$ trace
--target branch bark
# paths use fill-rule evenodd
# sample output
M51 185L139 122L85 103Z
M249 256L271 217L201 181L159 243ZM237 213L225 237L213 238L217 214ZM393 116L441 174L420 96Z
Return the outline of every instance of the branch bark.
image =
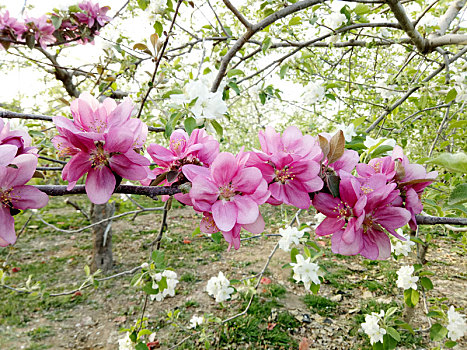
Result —
M440 17L439 25L440 29L439 28L438 32L440 35L444 35L452 22L456 17L459 12L465 5L467 0L457 0L453 1L448 9L444 15Z

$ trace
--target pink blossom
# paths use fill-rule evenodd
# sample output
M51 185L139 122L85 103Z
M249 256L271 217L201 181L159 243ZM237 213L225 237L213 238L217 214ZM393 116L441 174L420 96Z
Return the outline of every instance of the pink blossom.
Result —
M57 39L52 35L55 31L55 27L51 24L49 18L44 15L36 19L32 17L26 19L26 25L29 29L23 34L23 38L29 31L33 33L36 41L39 43L42 49L46 49L48 44L54 43Z
M32 177L35 171L37 164L37 156L30 154L22 154L7 162L14 165L15 167L0 166L0 246L5 246L15 243L16 239L14 228L14 220L11 214L11 209L17 209L21 210L42 208L48 203L48 196L32 186L25 185ZM2 145L0 148L0 159L13 158L16 152L14 145Z
M372 175L380 173L385 175L387 180L389 181L393 179L396 173L395 168L395 163L393 159L389 156L385 157L371 159L368 164L361 163L356 165L357 173L362 177L367 178L372 176Z
M402 168L400 174L396 175L395 180L401 190L401 195L405 200L404 207L410 212L411 216L409 223L410 228L413 230L417 230L416 215L421 213L423 209L423 205L421 201L421 196L425 188L431 184L435 180L439 173L435 171L427 173L425 168L419 164L411 164L408 159L403 153L401 146L395 146L392 155L392 159L401 164Z
M319 176L320 168L319 162L322 158L323 154L316 140L308 135L303 136L301 132L295 127L291 126L285 130L282 136L271 127L267 127L265 132L261 131L259 137L262 149L262 152L252 152L246 165L258 168L269 185L271 196L268 202L275 205L283 203L295 206L299 208L306 209L312 204L308 193L320 190L323 186L323 182Z
M336 198L329 194L319 193L313 198L313 204L317 210L328 217L316 228L317 235L326 235L333 234L331 239L333 252L345 255L353 255L360 254L370 259L387 259L390 254L390 241L385 230L400 239L405 239L396 233L395 229L404 226L410 220L410 213L405 209L389 205L399 196L399 192L396 188L396 184L387 184L385 174L376 174L366 179L358 179L349 174L341 178L339 186L340 198Z
M17 155L28 153L29 154L37 154L37 148L31 146L32 139L26 131L22 130L10 130L10 124L8 123L5 124L3 119L0 117L0 144L9 144L13 145L17 147Z
M246 229L251 229L255 231L264 229L264 222L260 218L259 205L265 203L270 194L267 188L267 183L263 178L259 169L244 166L249 156L241 153L236 157L229 153L219 153L209 168L189 164L182 167L184 174L192 184L190 195L194 209L201 212L211 212L215 225L224 235L231 245L238 248L237 244L240 230L242 226Z
M79 8L84 12L79 14L79 12L75 14L78 20L82 23L87 24L88 27L91 28L95 25L96 21L98 24L98 28L104 26L107 22L111 21L112 18L106 15L106 14L110 7L106 6L102 7L97 3L95 4L91 1L85 1L79 4Z
M219 142L206 133L204 129L195 129L190 136L183 130L175 130L170 137L168 149L157 144L150 144L147 149L155 164L159 166L153 170L154 175L158 175L167 172L174 172L173 178L169 179L166 183L171 183L177 180L183 180L179 178L182 166L190 164L205 166L209 166L215 158L219 152Z
M0 14L0 36L5 36L9 37L14 40L22 35L26 30L24 23L18 22L16 18L10 17L8 9L4 14Z
M63 136L54 141L55 145L59 144L61 140L66 140L65 148L66 147L71 149L72 158L65 166L62 173L63 180L69 181L68 190L72 189L80 178L87 173L86 184L85 186L87 195L92 202L96 204L102 204L108 201L112 194L117 184L116 175L131 180L141 180L147 177L148 172L147 167L150 163L146 158L133 150L133 144L134 136L131 130L120 127L111 128L108 133L104 134L104 141L93 141L84 137L70 133L64 137Z
M123 103L117 104L112 98L107 98L101 103L89 93L83 92L78 99L75 99L70 105L73 118L73 122L67 118L58 116L53 118L55 125L61 134L65 129L77 135L97 141L104 141L104 136L112 127L122 127L132 132L133 136L133 148L141 148L145 142L147 135L148 129L145 123L138 119L130 118L134 107L130 99L126 99Z

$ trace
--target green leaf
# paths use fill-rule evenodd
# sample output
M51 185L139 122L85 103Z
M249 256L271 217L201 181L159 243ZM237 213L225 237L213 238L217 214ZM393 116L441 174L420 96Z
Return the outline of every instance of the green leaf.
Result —
M384 348L383 343L379 342L377 342L373 344L373 350L384 350Z
M156 266L164 263L164 253L160 251L156 250L152 252L151 257Z
M441 166L450 171L455 172L463 173L467 173L467 154L463 152L453 154L451 153L442 153L435 158L427 161L427 163L431 164L435 164Z
M163 27L161 23L157 21L156 21L153 26L155 30L159 37L161 37L163 31Z
M226 85L233 89L236 93L238 95L240 95L240 90L238 86L234 81L231 81Z
M87 264L86 266L85 264L84 269L86 276L90 276L90 268Z
M230 77L237 75L244 75L244 72L240 69L232 69L228 71L227 76Z
M381 155L382 154L387 152L393 150L393 147L388 145L381 145L374 150L371 155L371 158L375 158Z
M448 205L455 205L462 204L467 202L467 183L465 183L458 185L452 192L448 201Z
M143 342L138 343L135 347L135 350L148 350L148 346Z
M452 88L447 94L446 96L445 103L448 103L452 101L456 98L457 94L457 90L454 88Z
M397 341L391 336L389 334L385 334L383 337L383 340L384 350L391 350L395 349L397 345Z
M52 24L54 25L55 29L61 28L60 27L62 23L62 17L57 16L53 15L51 17Z
M433 284L431 280L427 277L421 277L420 280L421 285L427 290L432 290L433 288Z
M294 263L298 263L297 262L296 256L299 254L299 250L295 247L293 248L292 248L290 253L291 257L291 261Z
M264 55L265 53L265 52L269 49L272 44L272 40L269 36L265 38L262 43L262 51Z
M404 291L404 300L407 306L411 307L415 307L416 304L417 306L419 299L419 295L418 291L411 288Z
M279 74L281 79L285 79L284 78L288 69L288 65L286 64L282 66L281 67L280 72Z
M363 117L357 118L352 121L352 124L353 122L355 128L357 128L359 126L365 121L366 117L364 115Z
M34 35L27 35L26 38L26 45L31 49L33 49L35 45L35 39Z
M429 317L436 318L444 318L445 315L444 314L442 311L434 310L433 310L427 313L428 318Z
M396 307L392 307L390 308L386 311L386 313L384 317L385 322L399 309Z
M331 93L327 93L326 95L325 93L325 97L334 101L336 101L336 99L335 95Z
M196 121L193 117L188 117L190 118L185 119L184 124L186 132L187 132L190 136L192 132L196 127L197 126Z
M463 127L467 126L467 120L458 120L460 121L455 121L450 124L450 128L454 128Z
M129 336L129 337L132 342L136 342L137 338L137 334L136 331L133 331Z
M168 277L163 276L159 282L157 283L159 287L159 292L163 292L167 287L168 289L167 278Z
M211 124L220 138L221 137L223 136L223 129L221 125L215 120L211 120Z
M310 257L312 257L312 255L308 247L306 246L302 247L304 248L304 253L307 258Z
M211 238L213 239L215 243L220 244L221 241L223 237L222 233L218 232L211 234Z
M292 18L289 21L288 25L291 26L301 24L301 18L300 16L296 16Z
M433 324L430 330L430 339L433 341L439 341L445 338L448 332L447 328L446 328L442 325L438 323L434 323L436 324Z
M449 341L446 341L444 345L445 345L446 348L452 348L457 345L457 342L451 340L447 340Z
M194 237L201 233L200 228L201 227L197 226L192 233L191 237L193 238Z
M400 335L397 331L397 330L391 327L387 327L386 330L389 335L395 340L398 342L401 340Z
M262 92L259 93L259 97L262 104L263 105L265 104L267 95L266 94L266 93L262 91Z
M149 0L137 0L138 4L138 5L142 10L146 10L146 9L150 2Z
M370 10L369 6L368 6L364 4L358 3L354 9L354 12L358 15L360 16L365 14L369 12Z
M174 90L170 90L166 92L162 95L162 98L166 99L167 98L171 96L172 95L177 94L181 94L185 93L181 90L179 89L172 89Z
M310 286L310 291L314 294L316 295L319 291L320 289L320 284L318 284L312 283Z

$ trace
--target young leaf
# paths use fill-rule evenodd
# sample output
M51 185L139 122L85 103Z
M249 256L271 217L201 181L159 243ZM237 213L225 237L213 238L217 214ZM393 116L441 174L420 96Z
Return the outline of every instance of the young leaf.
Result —
M211 124L215 130L219 137L222 137L223 133L223 129L221 125L215 120L211 120Z
M340 130L335 134L333 135L330 141L330 150L328 156L328 164L331 164L338 160L343 154L345 149L345 139L342 130Z
M297 262L296 256L299 254L299 250L295 247L293 248L292 248L290 253L291 257L291 261L294 263L298 263Z
M221 241L223 237L222 233L218 232L211 234L211 237L215 243L220 244Z
M398 342L401 340L400 335L395 329L391 327L387 327L386 330L389 335L395 340Z
M456 98L457 94L457 90L454 88L452 88L447 94L446 96L445 103L448 103L452 101Z
M448 332L447 328L446 328L442 325L438 323L434 323L436 324L433 324L430 330L430 339L433 341L439 341L445 338Z
M426 162L429 163L439 165L450 171L462 173L467 173L467 154L463 152L460 152L455 154L447 153L442 153L435 158Z
M159 37L160 38L162 34L163 30L163 27L161 23L157 21L156 21L153 27L154 27L155 30Z
M455 205L462 204L467 202L467 183L463 183L463 184L458 185L452 192L448 201L448 205Z
M264 55L265 53L269 48L272 44L272 40L269 36L265 38L262 43L262 51Z
M432 290L433 288L433 284L431 280L427 277L421 277L420 280L421 285L427 290Z
M184 124L186 132L187 132L190 136L192 132L196 127L197 126L196 121L193 117L188 117L190 118L185 119Z

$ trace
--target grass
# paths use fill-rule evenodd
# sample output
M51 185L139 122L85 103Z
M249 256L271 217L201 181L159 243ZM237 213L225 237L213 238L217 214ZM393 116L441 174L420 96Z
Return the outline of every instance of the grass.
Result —
M332 301L322 296L318 295L308 294L303 299L304 303L309 307L311 311L317 313L322 316L328 316L328 317L333 315L337 307L337 302Z

